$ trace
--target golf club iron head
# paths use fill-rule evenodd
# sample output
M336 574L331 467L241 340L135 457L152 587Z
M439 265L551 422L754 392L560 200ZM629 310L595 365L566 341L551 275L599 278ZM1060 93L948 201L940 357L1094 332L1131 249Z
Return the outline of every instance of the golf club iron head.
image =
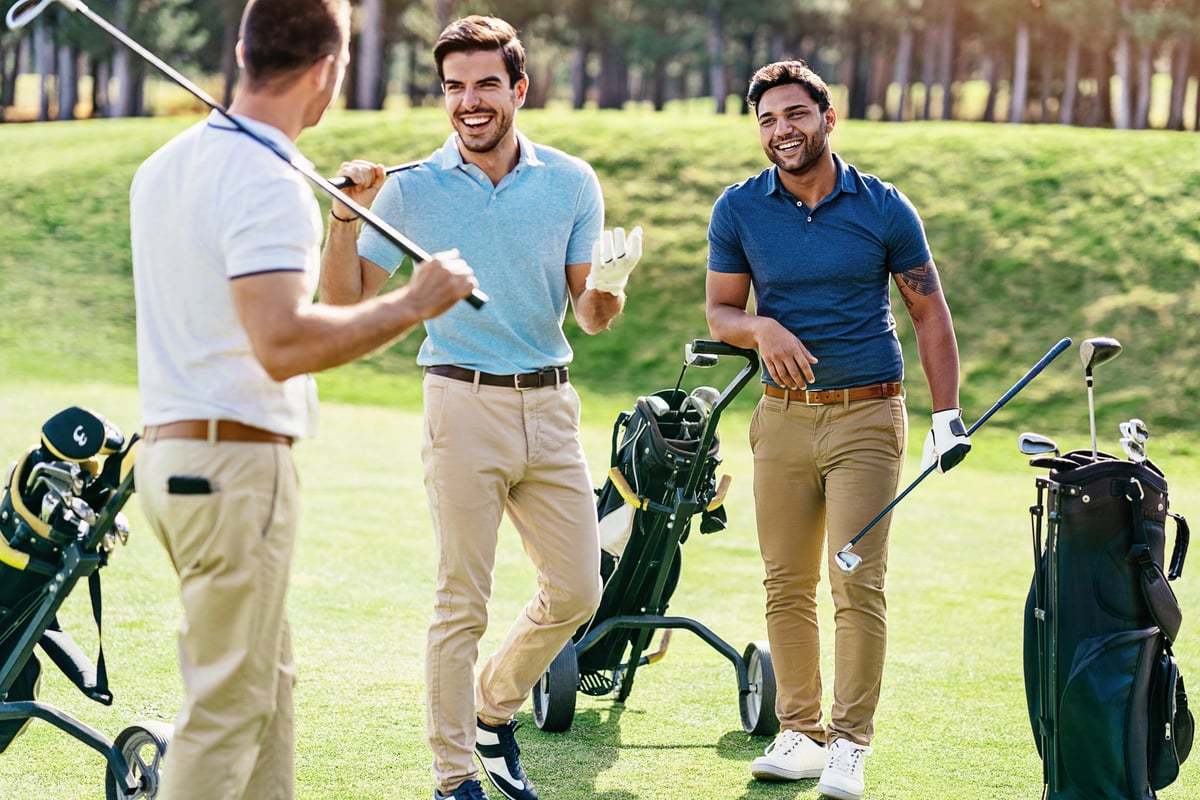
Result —
M1140 419L1134 418L1119 424L1119 430L1122 436L1138 441L1144 444L1150 437L1148 429L1145 423Z
M835 554L835 561L840 570L845 574L849 575L852 574L861 566L862 558L858 555L850 551L847 546Z
M1120 354L1122 350L1122 346L1119 341L1111 337L1093 337L1083 341L1080 346L1080 357L1086 373L1090 375L1094 367L1111 360Z
M710 354L699 354L694 352L692 344L690 342L685 345L685 365L691 367L706 368L718 365L718 356Z
M1051 453L1055 456L1059 456L1059 448L1053 440L1041 434L1026 431L1019 434L1018 441L1019 452L1025 455L1033 456Z
M1145 461L1147 457L1146 451L1144 443L1135 439L1128 437L1121 437L1120 444L1129 461L1137 463L1141 463Z

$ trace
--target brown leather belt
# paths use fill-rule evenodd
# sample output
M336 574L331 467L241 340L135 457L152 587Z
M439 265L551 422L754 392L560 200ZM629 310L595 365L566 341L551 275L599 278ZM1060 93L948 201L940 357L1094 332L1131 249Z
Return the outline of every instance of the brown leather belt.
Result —
M765 396L813 405L841 404L860 400L885 398L900 395L902 391L902 383L896 382L869 385L847 389L813 390L787 390L768 384L763 384Z
M215 440L221 442L247 442L291 445L293 440L287 436L232 420L217 420L216 425L216 433ZM209 439L209 420L198 419L177 421L160 425L146 426L143 433L144 439L149 442L172 439L203 440Z
M427 373L457 380L491 386L501 386L521 390L552 386L568 382L568 370L566 366L519 374L499 375L491 374L450 365L434 365L426 368Z

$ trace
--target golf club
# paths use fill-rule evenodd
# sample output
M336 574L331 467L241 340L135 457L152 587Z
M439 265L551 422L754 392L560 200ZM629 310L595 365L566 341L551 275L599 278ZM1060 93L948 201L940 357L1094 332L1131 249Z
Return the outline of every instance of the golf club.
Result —
M1041 434L1030 432L1022 432L1018 438L1018 449L1022 454L1031 456L1051 453L1057 457L1059 453L1058 445L1051 439Z
M405 170L424 162L421 160L417 160L389 167L386 167L384 171L385 175L391 175ZM348 176L340 176L329 180L331 184L338 189L344 189L354 185L354 182Z
M10 9L6 17L8 30L18 30L40 15L43 10L52 3L59 2L69 10L78 12L156 68L211 109L220 114L238 130L269 149L329 196L344 204L417 263L430 260L431 255L360 204L348 197L329 181L304 164L288 155L273 142L249 129L200 88L147 49L78 0L19 0ZM476 288L466 300L476 308L482 308L488 297Z
M1119 428L1121 435L1120 444L1128 459L1136 463L1143 463L1147 458L1146 443L1150 436L1148 429L1141 419L1134 418L1120 424Z
M861 566L862 559L857 554L850 552L854 545L936 468L936 462L931 464L907 487L899 494L844 547L835 554L835 562L845 574L851 574ZM1069 337L1064 337L1042 357L1039 361L983 414L967 431L968 437L981 427L984 423L1044 370L1046 366L1071 345L1072 341Z
M1095 337L1084 340L1080 347L1080 357L1085 369L1085 374L1088 399L1092 452L1093 460L1097 457L1097 443L1093 387L1094 383L1093 374L1094 367L1111 360L1121 353L1122 346L1116 339L1109 337Z

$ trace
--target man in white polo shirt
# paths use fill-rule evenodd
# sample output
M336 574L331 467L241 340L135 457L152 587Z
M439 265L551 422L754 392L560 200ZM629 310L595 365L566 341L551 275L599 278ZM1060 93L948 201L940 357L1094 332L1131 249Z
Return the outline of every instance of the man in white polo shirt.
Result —
M131 224L139 370L145 437L134 469L145 514L179 574L183 615L178 644L185 699L178 716L159 800L289 800L294 796L292 689L295 673L284 601L298 519L297 482L290 443L313 432L317 405L311 372L339 365L385 345L465 297L478 283L455 252L442 253L417 268L408 286L351 307L313 305L322 229L318 203L302 177L269 148L215 113L176 137L141 165L131 187ZM303 129L316 124L337 94L348 58L349 4L344 0L251 0L244 11L239 52L243 80L230 111L241 124L291 157L301 158L293 143Z

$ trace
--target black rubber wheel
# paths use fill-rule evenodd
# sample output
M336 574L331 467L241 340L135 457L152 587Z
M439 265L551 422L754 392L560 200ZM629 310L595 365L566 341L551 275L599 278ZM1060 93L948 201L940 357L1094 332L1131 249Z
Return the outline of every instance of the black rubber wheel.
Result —
M106 800L136 800L142 798L157 798L161 777L161 767L173 730L173 725L155 721L145 721L125 728L114 741L113 748L123 755L138 786L133 794L124 794L124 782L109 769L106 773Z
M776 681L768 641L756 641L747 645L742 658L746 661L749 684L749 691L739 696L739 702L743 728L747 733L757 736L772 736L779 732L779 721L775 710L776 690Z
M545 732L564 732L570 728L575 712L576 694L579 683L578 663L574 641L568 641L532 690L532 700L535 725Z

